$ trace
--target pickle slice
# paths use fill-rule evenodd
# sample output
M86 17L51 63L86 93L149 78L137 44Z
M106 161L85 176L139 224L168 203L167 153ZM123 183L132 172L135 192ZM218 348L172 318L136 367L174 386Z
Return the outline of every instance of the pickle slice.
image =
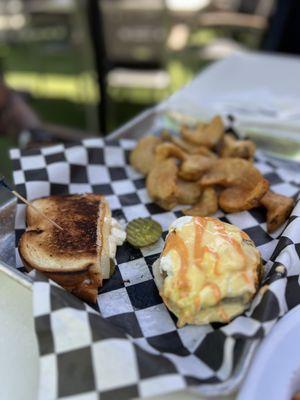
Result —
M128 223L126 230L127 240L132 246L140 248L141 247L147 246L156 242L160 237L162 233L162 228L160 224L153 220L149 218L137 218Z

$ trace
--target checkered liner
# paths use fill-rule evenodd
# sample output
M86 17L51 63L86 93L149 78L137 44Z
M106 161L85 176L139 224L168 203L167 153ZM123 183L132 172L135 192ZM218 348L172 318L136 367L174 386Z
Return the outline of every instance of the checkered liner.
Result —
M148 396L190 387L210 393L219 393L243 365L251 344L259 341L272 327L279 317L300 302L300 291L298 282L300 245L299 233L300 223L300 204L298 202L285 228L270 235L266 231L265 212L259 208L246 212L224 215L221 211L216 214L221 220L235 224L247 232L259 248L266 266L265 286L255 297L250 310L227 325L213 324L198 327L194 326L176 327L176 319L163 304L153 279L151 266L158 257L163 247L163 239L154 245L138 250L126 243L118 249L116 273L105 283L99 294L97 307L93 309L39 274L34 274L34 316L40 351L40 398L62 398L74 395L85 394L87 399L97 399L100 392L102 399L123 399ZM143 177L132 169L128 163L129 150L136 144L133 140L105 141L99 139L88 139L73 145L57 145L38 150L22 151L15 149L11 151L16 190L30 200L52 194L92 192L106 195L115 218L128 221L136 217L150 216L162 225L165 237L168 227L173 220L181 215L180 210L166 212L153 203L148 196ZM255 164L270 182L274 191L297 197L300 185L299 174L290 170L277 168L261 156ZM15 223L17 243L25 227L25 206L18 202ZM275 269L280 264L285 266L284 272ZM17 267L23 269L17 252Z

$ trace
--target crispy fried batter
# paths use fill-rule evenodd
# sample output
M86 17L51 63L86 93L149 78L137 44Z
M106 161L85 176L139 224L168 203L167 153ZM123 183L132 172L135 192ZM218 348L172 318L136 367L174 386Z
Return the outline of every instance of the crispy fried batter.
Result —
M193 129L186 126L182 126L181 133L182 138L193 144L205 146L209 148L212 148L218 144L224 134L224 126L222 120L220 116L215 116L209 124L200 123Z
M262 177L257 181L250 182L249 179L249 185L239 185L227 188L221 192L219 199L219 204L222 209L226 212L232 213L239 212L251 209L258 206L260 204L260 200L267 191L269 187L269 182Z
M182 164L180 167L179 173L179 177L186 180L193 180L191 181L199 180L203 174L211 168L216 162L216 160L210 157L208 157L201 155L190 155Z
M197 154L206 156L211 158L216 159L218 158L216 154L212 151L207 148L208 147L202 146L194 146L194 150L189 152L191 154Z
M178 203L181 204L195 204L199 198L201 194L201 188L199 184L195 182L187 182L182 180L178 180L177 183L178 194L177 195Z
M204 155L208 157L217 158L217 155L207 148L207 147L199 145L192 144L189 142L179 137L171 135L168 131L164 131L161 133L161 137L163 141L171 142L176 145L189 154L199 154Z
M260 202L267 210L267 226L268 232L272 233L282 225L286 221L290 214L294 206L294 201L292 198L272 192L273 191L268 191L262 198Z
M269 184L255 167L252 162L255 151L255 144L249 140L237 140L232 134L224 134L224 126L220 116L216 116L208 124L200 123L194 128L182 126L181 137L174 136L165 130L161 133L161 138L151 136L142 139L130 156L130 162L137 170L148 176L147 187L149 194L155 202L165 209L170 209L178 204L194 204L193 208L183 211L187 215L208 215L215 212L218 204L226 212L238 212L262 205L267 208L267 223L268 231L272 232L282 224L289 214L293 206L293 200L287 197L268 192Z
M146 186L150 197L159 205L163 208L167 210L171 209L177 205L177 180L178 168L177 163L175 158L169 158L162 161L156 163L148 175L146 181Z
M267 191L269 186L268 182L264 179L260 172L255 168L251 162L243 159L225 158L217 161L210 170L202 177L200 182L202 186L220 185L229 188L222 191L219 200L220 207L227 212L237 212L247 210L252 208L258 206L261 198Z
M179 160L184 161L187 157L188 155L180 148L174 144L172 143L162 143L157 146L155 150L155 158L154 162L155 164L171 157L175 158Z
M240 159L224 158L216 161L212 166L209 171L204 174L201 179L201 185L206 186L218 185L225 186L230 186L241 183L243 180L244 173L247 169L252 167L254 168L250 162L245 160Z
M144 175L147 175L150 171L154 164L154 159L155 149L162 141L160 138L152 135L150 135L140 139L135 148L130 154L130 163L136 170L140 172Z
M254 143L250 140L238 140L233 136L229 134L225 134L224 137L223 141L223 145L220 152L220 156L224 158L225 157L240 158L251 160L253 157L255 153L256 147Z
M184 215L197 216L201 216L203 217L211 215L215 213L218 209L218 199L216 191L213 187L208 187L204 189L200 199L192 208L187 209L183 210Z

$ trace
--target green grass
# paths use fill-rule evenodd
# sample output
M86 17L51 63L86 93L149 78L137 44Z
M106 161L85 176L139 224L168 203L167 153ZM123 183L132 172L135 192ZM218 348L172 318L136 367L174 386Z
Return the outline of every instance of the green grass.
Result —
M85 109L87 105L94 109L98 98L96 85L91 74L70 75L43 73L36 73L28 71L8 71L5 76L7 83L16 89L31 93L31 98L30 103L33 108L43 120L54 123L82 129L87 128L85 117ZM181 61L175 59L168 62L168 69L171 79L171 86L166 90L137 89L117 88L108 88L109 98L109 109L108 122L109 130L113 130L134 116L142 110L162 100L181 87L191 79L195 73L192 68L184 67Z
M56 124L80 129L84 130L87 129L86 116L82 105L68 100L58 99L51 99L34 97L29 100L31 105L36 111L42 120ZM144 104L137 103L119 99L109 103L108 109L107 128L109 133L121 125L128 121L128 119L138 114L151 105L150 103ZM89 107L94 107L94 105L90 103Z
M55 124L60 125L82 129L86 129L85 112L83 105L72 101L59 98L58 99L52 98L37 97L33 96L29 102L33 109L35 110L42 120Z
M9 85L16 89L31 93L28 102L37 113L43 121L84 130L89 128L86 119L86 108L94 109L98 98L96 86L93 75L88 71L84 73L78 71L76 65L76 54L71 52L48 55L45 49L43 54L36 53L38 48L27 49L17 46L11 49L4 49L0 47L0 56L6 72L5 77ZM171 79L171 84L169 89L165 91L158 91L142 89L122 89L108 88L109 98L107 121L107 131L111 132L147 108L160 101L187 83L203 65L194 61L191 55L187 54L182 62L182 55L169 59L167 66ZM0 138L0 171L7 176L11 169L7 150L17 144L6 138Z
M5 73L5 79L10 86L16 89L30 93L28 101L31 106L43 121L80 129L92 129L86 121L87 116L86 109L95 114L96 105L99 98L94 75L84 65L77 50L63 43L59 44L36 43L32 42L29 46L23 43L7 46L0 44L0 63ZM192 53L186 52L170 57L167 61L166 67L170 75L171 81L170 87L166 90L161 91L145 89L108 88L109 98L107 121L107 130L110 132L125 123L145 109L162 100L187 83L204 64L198 61ZM16 145L12 140L5 138L0 138L0 171L7 176L11 169L8 153L8 149Z
M80 55L76 49L63 43L36 43L19 43L8 46L1 44L0 53L5 71L23 72L34 72L38 71L44 73L71 75L81 72L81 61L79 57Z

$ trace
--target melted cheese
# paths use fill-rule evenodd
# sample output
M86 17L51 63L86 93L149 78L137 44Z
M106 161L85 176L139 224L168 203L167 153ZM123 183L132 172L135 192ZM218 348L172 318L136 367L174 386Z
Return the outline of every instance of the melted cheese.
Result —
M109 258L114 259L116 255L116 251L117 247L118 246L122 245L126 239L126 233L122 227L116 219L112 218L111 217L110 225L111 223L110 230L110 234L108 238L109 248Z
M250 240L247 234L236 227L213 218L189 217L182 217L171 225L160 260L160 270L165 277L161 293L166 304L175 312L179 319L179 324L192 323L199 319L205 323L216 320L225 322L243 311L245 305L256 291L257 269L260 263L260 255L257 249L246 241Z

